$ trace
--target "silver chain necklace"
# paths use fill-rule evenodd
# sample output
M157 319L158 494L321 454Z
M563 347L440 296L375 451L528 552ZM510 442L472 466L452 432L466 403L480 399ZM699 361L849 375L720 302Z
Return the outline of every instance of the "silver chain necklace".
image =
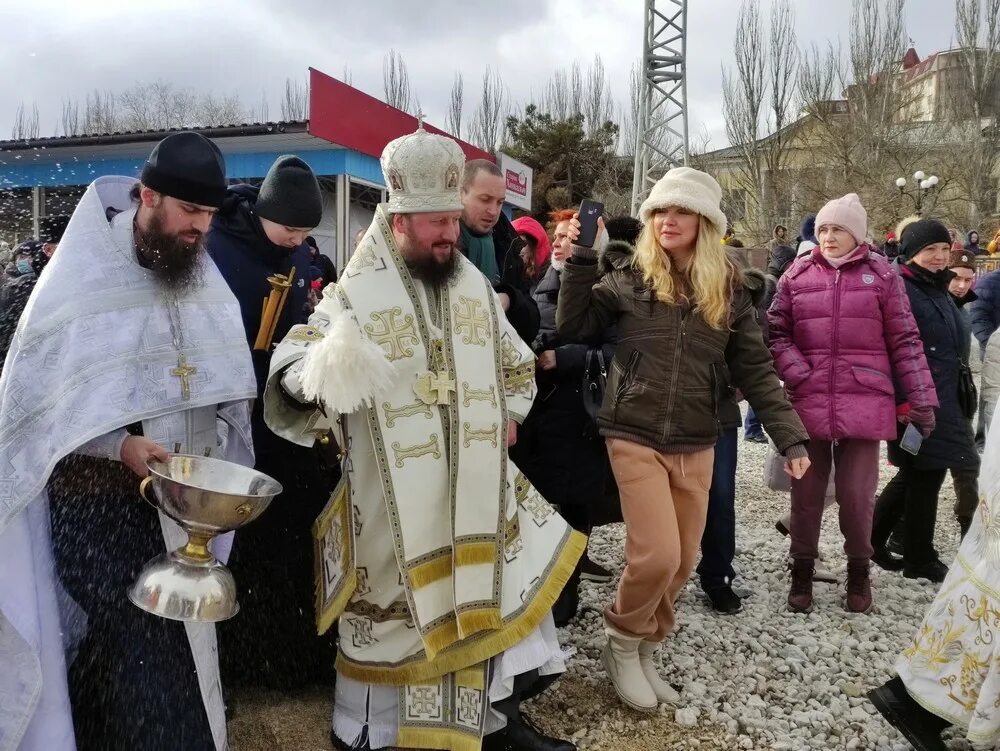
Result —
M175 295L169 294L164 295L166 304L170 329L172 337L173 346L179 351L184 348L183 330L181 325L179 305Z

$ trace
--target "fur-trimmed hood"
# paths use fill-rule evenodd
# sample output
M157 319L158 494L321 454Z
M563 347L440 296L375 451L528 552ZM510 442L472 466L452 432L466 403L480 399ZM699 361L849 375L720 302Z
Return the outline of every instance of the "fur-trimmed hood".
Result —
M601 277L614 270L627 268L631 264L634 253L634 247L626 242L618 240L611 240L607 245L599 254L598 259L598 266Z

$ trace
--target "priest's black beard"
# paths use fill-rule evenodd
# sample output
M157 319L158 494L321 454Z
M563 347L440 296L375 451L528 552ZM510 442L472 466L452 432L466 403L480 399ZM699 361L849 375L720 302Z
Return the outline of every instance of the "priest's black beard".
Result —
M204 241L202 236L193 244L184 243L178 236L163 232L161 219L155 212L150 218L146 231L142 232L136 228L136 240L141 263L152 271L163 285L172 290L183 289L198 285L202 278L202 260L204 253Z
M459 251L454 246L448 260L441 262L436 261L432 256L428 256L418 261L406 261L408 269L413 277L435 286L443 286L455 277L459 268Z

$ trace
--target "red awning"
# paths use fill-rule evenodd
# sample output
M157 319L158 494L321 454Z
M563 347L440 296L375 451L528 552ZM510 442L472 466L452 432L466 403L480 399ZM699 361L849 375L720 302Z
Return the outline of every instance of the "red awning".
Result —
M309 133L340 146L378 158L387 144L394 139L415 131L417 127L416 118L322 72L310 67L310 98ZM455 139L462 148L467 159L487 159L495 163L495 158L487 152L459 139ZM424 127L429 132L455 137L425 122Z

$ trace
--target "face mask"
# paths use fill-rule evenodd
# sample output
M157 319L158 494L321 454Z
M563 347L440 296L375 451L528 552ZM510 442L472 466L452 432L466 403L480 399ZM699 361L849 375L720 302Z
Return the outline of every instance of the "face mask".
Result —
M16 267L18 271L21 275L32 273L33 269L29 260L25 259L18 259L16 263Z

